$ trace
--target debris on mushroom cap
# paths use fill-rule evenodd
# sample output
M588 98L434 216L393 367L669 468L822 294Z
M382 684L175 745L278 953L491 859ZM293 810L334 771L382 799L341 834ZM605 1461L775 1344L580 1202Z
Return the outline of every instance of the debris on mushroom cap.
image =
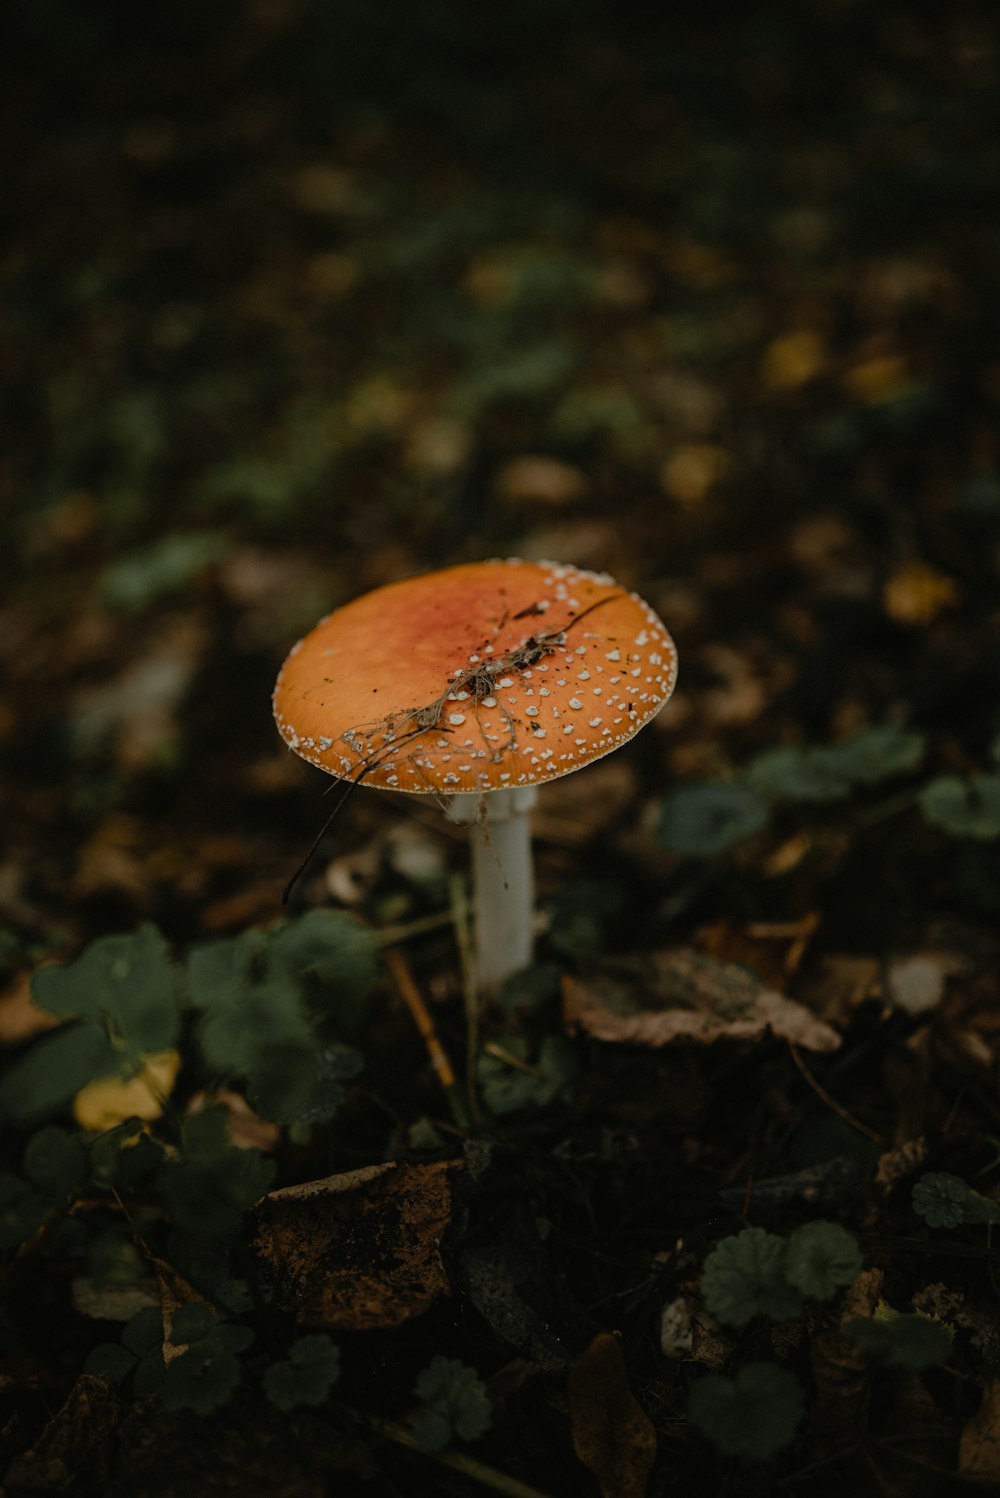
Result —
M290 749L330 774L382 788L419 793L483 792L552 780L616 749L646 724L670 697L676 678L677 653L665 627L648 604L607 577L568 566L512 560L460 565L379 588L333 612L292 649L279 675L272 700L278 728Z

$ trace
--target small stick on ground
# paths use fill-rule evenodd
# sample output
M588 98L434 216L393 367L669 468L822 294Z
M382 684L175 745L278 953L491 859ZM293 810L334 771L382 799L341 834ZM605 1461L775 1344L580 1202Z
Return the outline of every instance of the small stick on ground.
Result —
M385 948L385 957L394 984L411 1015L425 1043L433 1068L445 1094L454 1120L461 1128L467 1126L468 1121L452 1066L437 1034L433 1020L424 1002L402 951L396 945Z
M853 1128L881 1146L885 1147L885 1139L874 1130L856 1118L829 1094L809 1071L805 1064L795 1043L789 1039L788 1045L794 1063L803 1078L816 1094L840 1117Z

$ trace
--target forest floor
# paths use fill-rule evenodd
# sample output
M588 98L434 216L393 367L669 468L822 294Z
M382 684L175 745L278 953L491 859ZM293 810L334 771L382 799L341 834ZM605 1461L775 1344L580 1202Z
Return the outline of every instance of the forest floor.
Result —
M4 71L5 244L0 546L0 1041L2 1045L0 1459L4 1495L392 1495L889 1495L1000 1491L1000 1291L993 1230L1000 1217L1000 283L1000 33L990 6L870 8L822 0L649 23L605 1L361 7L297 0L90 7L16 4ZM288 649L333 607L406 575L493 556L548 558L609 574L650 601L678 644L680 684L657 719L618 754L545 788L536 819L539 958L481 1015L470 998L465 844L431 799L357 789L283 909L280 894L326 814L323 777L286 751L271 721L270 690ZM449 1089L413 1015L422 1003L458 1080Z

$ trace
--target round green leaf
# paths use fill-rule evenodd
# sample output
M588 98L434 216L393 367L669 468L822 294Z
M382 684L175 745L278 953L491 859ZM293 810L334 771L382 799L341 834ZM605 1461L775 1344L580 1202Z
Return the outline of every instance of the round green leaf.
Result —
M785 1274L786 1242L760 1228L749 1228L736 1235L724 1238L706 1258L701 1279L701 1288L708 1310L722 1323L739 1329L759 1314L777 1321L793 1319L802 1308L799 1292L788 1284Z
M316 1406L322 1404L339 1377L339 1351L325 1333L301 1338L292 1345L288 1359L273 1365L265 1371L263 1382L268 1399L280 1410L288 1411L301 1406Z
M827 802L843 798L849 791L849 777L841 763L837 750L820 747L808 748L780 747L757 756L747 768L747 777L752 788L770 800L801 802Z
M0 1252L6 1252L17 1247L31 1238L47 1219L53 1210L52 1202L32 1191L26 1182L18 1176L5 1174L0 1176Z
M88 1164L87 1152L80 1136L55 1126L47 1126L34 1135L27 1144L23 1161L25 1173L39 1188L55 1197L65 1198L86 1178Z
M241 1376L241 1365L235 1357L226 1353L214 1354L197 1343L167 1366L160 1390L160 1396L166 1408L172 1412L188 1408L201 1415L206 1415L226 1404L235 1391Z
M94 1347L85 1362L83 1372L90 1374L98 1374L107 1378L114 1384L120 1384L136 1365L136 1357L119 1344L105 1343Z
M847 780L853 783L868 786L914 769L922 758L926 747L926 737L919 732L889 725L867 728L829 751L834 768Z
M787 1244L784 1273L788 1282L805 1297L821 1301L829 1301L840 1289L851 1285L862 1268L863 1257L855 1237L840 1225L825 1221L814 1221L792 1232Z
M770 1363L748 1363L732 1380L719 1374L709 1374L693 1386L688 1401L688 1419L724 1455L760 1461L768 1459L792 1443L804 1410L803 1390L791 1373Z
M733 782L719 781L687 786L669 796L662 807L658 827L659 839L673 852L695 857L710 858L720 855L767 826L770 814L768 803L749 786Z
M32 996L39 1006L61 1016L109 1020L126 1047L136 1053L150 1053L171 1048L176 1041L179 1025L175 974L166 942L153 926L147 923L132 934L104 937L92 942L74 963L40 968L32 976Z
M439 1437L446 1425L449 1435L446 1445L456 1437L465 1440L475 1440L488 1429L492 1421L492 1407L485 1385L474 1369L456 1360L438 1355L416 1379L415 1392L426 1408L410 1421L416 1437L420 1441L419 1429L423 1431L426 1438L433 1430ZM424 1449L443 1449L440 1445Z
M360 1017L357 1007L362 1004L373 988L378 973L379 947L374 933L352 916L343 911L313 910L279 928L269 939L268 958L273 969L288 973L299 981L312 980L313 1001L350 1030Z
M919 804L926 819L954 836L985 841L1000 836L1000 775L980 774L963 779L952 776L938 777L928 783L920 793Z
M182 1306L176 1311L170 1324L169 1341L176 1346L198 1343L216 1327L216 1316L206 1304L194 1302Z
M121 1332L121 1342L123 1346L140 1358L159 1348L163 1340L163 1331L162 1316L159 1307L148 1306L138 1311L128 1322Z
M849 1323L845 1329L847 1335L866 1355L899 1372L915 1374L926 1368L946 1363L952 1352L952 1331L937 1319L918 1314L902 1314L879 1320L857 1320Z
M111 1047L104 1025L87 1021L67 1026L41 1038L6 1073L0 1098L0 1112L23 1126L58 1110L89 1082L115 1074L123 1066L123 1057Z

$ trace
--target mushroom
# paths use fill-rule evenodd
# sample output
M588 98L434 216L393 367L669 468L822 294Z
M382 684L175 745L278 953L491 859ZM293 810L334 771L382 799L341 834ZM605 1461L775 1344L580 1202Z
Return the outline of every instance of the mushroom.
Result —
M275 723L288 746L307 761L349 783L449 798L452 819L472 827L475 942L479 990L489 993L532 959L533 895L529 816L539 784L573 772L617 748L647 723L670 697L676 678L676 650L666 630L650 606L608 577L563 565L511 559L455 566L378 588L331 613L292 649L278 676L273 699Z

